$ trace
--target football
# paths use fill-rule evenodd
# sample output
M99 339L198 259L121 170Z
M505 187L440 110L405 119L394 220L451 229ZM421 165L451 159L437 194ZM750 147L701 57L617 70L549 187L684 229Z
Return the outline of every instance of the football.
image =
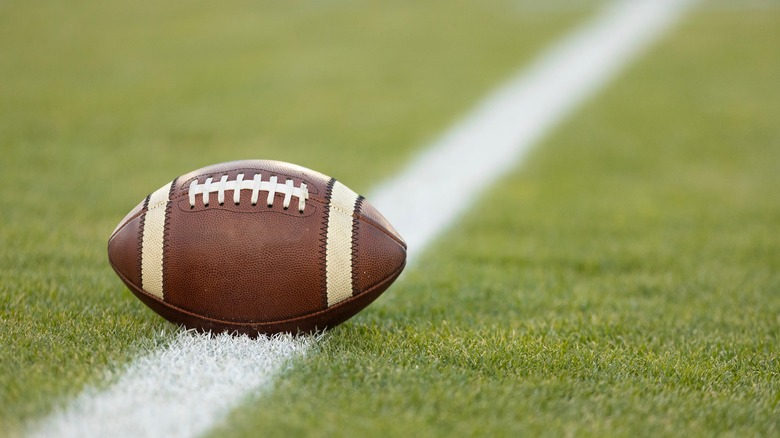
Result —
M205 332L229 332L254 336L261 334L312 332L335 326L362 310L388 288L401 273L406 263L406 244L395 229L369 202L335 179L303 167L278 161L248 160L212 165L181 176L154 191L128 213L113 232L107 244L110 264L127 287L145 304L172 323Z

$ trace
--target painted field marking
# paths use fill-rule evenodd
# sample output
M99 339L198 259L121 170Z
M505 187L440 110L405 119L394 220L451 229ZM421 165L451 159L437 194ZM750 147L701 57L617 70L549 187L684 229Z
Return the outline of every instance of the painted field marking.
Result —
M410 263L414 262L434 238L449 227L483 192L517 165L531 147L586 99L600 89L629 62L681 17L694 0L622 0L610 5L593 20L558 43L528 68L491 95L470 114L427 149L401 173L381 186L369 199L398 229L408 242ZM253 340L243 337L218 336L215 340L183 331L166 347L143 356L131 363L120 377L105 390L87 389L67 406L35 426L29 435L68 437L100 436L121 437L193 437L207 432L248 396L271 388L274 380L293 360L311 350L317 339L312 337L281 337Z
M559 42L540 57L536 62L493 93L474 110L411 163L409 167L379 188L369 199L388 219L406 240L410 249L409 257L414 260L437 235L443 232L469 207L475 199L516 166L526 153L553 128L584 101L604 86L627 64L674 23L693 2L688 0L623 0L611 4L597 17Z
M251 391L271 385L273 380L289 364L291 359L305 354L318 339L312 336L295 338L289 335L254 339L223 334L213 338L187 331L179 331L170 345L134 360L110 387L102 391L89 388L72 400L65 410L56 413L39 426L31 435L43 437L117 438L122 437L193 437L208 431Z

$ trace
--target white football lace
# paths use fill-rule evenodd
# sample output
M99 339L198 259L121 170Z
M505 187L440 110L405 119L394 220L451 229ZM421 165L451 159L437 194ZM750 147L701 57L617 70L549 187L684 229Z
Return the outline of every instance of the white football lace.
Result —
M238 174L235 180L228 181L228 175L223 175L217 183L213 183L213 177L208 177L203 184L199 184L197 179L192 181L189 187L189 200L191 208L194 208L197 194L203 195L203 204L207 207L210 201L210 194L216 192L218 196L218 204L224 205L225 191L233 190L233 201L235 205L240 205L240 190L251 190L251 202L253 206L257 204L260 191L268 192L266 203L268 207L273 207L276 192L284 194L283 209L288 209L293 196L298 197L298 210L303 214L306 200L310 197L305 183L301 183L299 187L295 187L292 179L287 179L284 184L278 182L277 176L271 176L268 181L263 181L260 174L255 174L252 180L244 180L244 174Z

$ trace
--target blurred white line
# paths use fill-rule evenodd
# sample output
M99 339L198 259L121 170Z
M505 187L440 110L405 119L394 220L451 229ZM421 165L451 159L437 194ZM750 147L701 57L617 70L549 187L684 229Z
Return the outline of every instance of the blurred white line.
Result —
M369 199L385 214L408 241L410 261L416 260L428 244L476 201L484 191L515 166L530 148L585 99L599 89L627 63L677 19L692 1L686 0L627 0L613 4L595 19L560 42L527 69L495 92L460 123L456 125L398 176L382 185ZM248 396L271 388L273 381L291 360L304 354L316 342L315 338L280 337L254 340L221 336L213 338L182 332L168 347L153 351L131 363L120 377L105 390L87 389L67 406L38 424L30 435L66 437L193 437L207 432Z
M533 64L491 95L394 178L388 181L368 198L389 219L408 243L410 263L414 261L434 238L444 231L490 187L515 166L534 145L582 102L601 88L629 62L673 24L694 1L688 0L625 0L611 4L593 20L561 41L544 54Z

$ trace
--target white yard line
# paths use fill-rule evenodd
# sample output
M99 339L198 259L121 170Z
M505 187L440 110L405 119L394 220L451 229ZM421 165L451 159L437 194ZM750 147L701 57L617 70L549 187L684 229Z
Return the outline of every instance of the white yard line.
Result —
M536 62L493 93L471 113L427 149L401 173L383 185L369 199L390 221L408 242L411 260L416 257L484 192L515 166L537 142L586 99L611 80L614 75L677 20L692 2L687 0L627 0L613 3L586 25L563 39L540 57Z
M306 353L318 338L284 336L254 339L221 335L213 338L181 330L169 346L136 359L110 387L104 390L88 389L71 402L66 409L51 416L31 434L35 436L84 438L95 437L117 438L122 437L191 437L199 435L210 429L247 395L253 391L270 385L275 377L289 364L291 359Z
M543 54L536 62L490 96L462 121L454 126L396 177L383 184L369 199L399 230L409 244L409 258L412 263L434 238L448 227L500 178L517 165L529 149L589 96L598 90L682 15L691 0L625 0L612 4L594 19ZM317 339L284 337L253 340L223 336L214 339L181 332L168 347L153 351L131 363L117 380L104 390L88 389L64 408L34 427L32 436L85 437L193 437L207 432L248 396L270 388L274 379L295 358L308 352Z

